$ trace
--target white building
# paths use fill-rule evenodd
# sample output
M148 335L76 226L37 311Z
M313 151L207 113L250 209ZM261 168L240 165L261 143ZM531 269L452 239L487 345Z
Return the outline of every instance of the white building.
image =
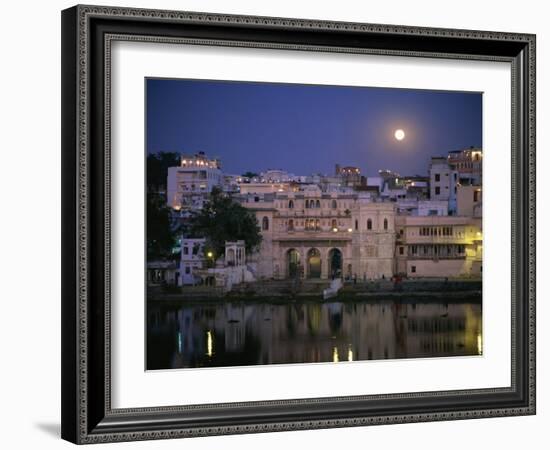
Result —
M201 279L194 273L205 266L206 258L204 254L204 249L205 239L194 239L188 238L186 239L182 239L181 250L181 255L180 270L181 274L180 279L180 285L194 285Z
M167 187L167 204L175 210L194 210L201 209L209 194L215 186L222 186L223 179L220 162L216 159L209 159L204 152L200 152L192 156L182 156L180 166L168 168Z
M291 181L294 176L283 170L279 169L270 169L260 174L260 181L264 183L279 183Z
M432 157L429 171L430 179L430 199L448 201L449 209L450 213L456 213L456 199L458 180L458 172L452 169L445 157Z

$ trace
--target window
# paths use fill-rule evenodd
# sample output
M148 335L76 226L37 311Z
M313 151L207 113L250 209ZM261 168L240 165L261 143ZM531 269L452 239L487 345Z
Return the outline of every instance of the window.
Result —
M416 273L416 266L411 266L411 273Z
M367 221L367 228L368 230L372 230L372 221L373 220L369 219Z
M288 223L288 229L289 231L293 231L294 229L294 223L292 219L290 219Z
M262 222L262 230L267 231L265 230L269 230L269 221L268 217L263 217Z
M337 228L337 220L335 219L333 219L331 223L331 227L334 229Z
M337 209L337 204L336 200L332 200L332 204L331 205L332 209Z
M479 200L480 195L479 195L481 191L477 190L475 190L473 194L473 200L474 202L478 202Z
M288 207L289 209L293 209L294 208L294 204L293 200L289 200Z
M358 230L358 220L355 220L355 230Z
M185 267L185 272L186 274L190 274L191 270L192 269L188 266Z
M435 174L435 181L438 182L440 181L440 174L436 173L438 174Z
M440 187L438 186L436 187L435 188L435 195L440 195Z
M186 246L184 246L183 249L183 253L184 255L188 255L189 253L189 248Z
M305 207L307 210L310 206L309 205L309 200L306 200L305 203Z
M317 200L316 201L315 207L318 208L320 208L321 207L320 202L321 201Z
M399 247L399 254L402 255L404 254L404 247Z
M384 218L384 220L383 224L384 230L388 230L388 222L387 218Z

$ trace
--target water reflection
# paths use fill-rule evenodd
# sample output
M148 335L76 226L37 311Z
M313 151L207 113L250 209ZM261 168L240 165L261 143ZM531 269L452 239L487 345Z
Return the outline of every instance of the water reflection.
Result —
M148 310L147 369L156 369L298 363L354 361L362 360L470 355L482 354L481 307L479 300L474 298L471 302L449 303L363 302L359 301L282 303L213 302L181 305L151 304Z

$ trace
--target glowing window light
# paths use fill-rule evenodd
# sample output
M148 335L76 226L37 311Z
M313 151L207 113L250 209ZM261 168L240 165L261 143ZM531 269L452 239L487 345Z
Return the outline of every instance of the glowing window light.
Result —
M206 334L207 334L207 356L212 357L213 353L213 338L212 333L209 329Z

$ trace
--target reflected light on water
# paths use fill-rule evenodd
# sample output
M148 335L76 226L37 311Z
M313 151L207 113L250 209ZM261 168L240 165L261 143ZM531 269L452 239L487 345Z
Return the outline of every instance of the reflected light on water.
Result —
M207 341L207 355L208 357L212 357L213 353L213 336L211 331L209 329L206 333Z
M477 347L478 355L482 355L482 336L483 335L479 334L477 336Z
M339 348L335 347L333 349L333 362L339 362L339 358L338 349Z
M436 302L407 304L403 301L364 301L353 299L342 301L315 303L311 301L287 303L278 302L264 303L225 300L206 304L184 303L180 305L151 304L148 308L147 351L147 369L239 366L275 364L358 361L387 359L479 355L483 354L482 315L480 299L472 296L472 302L442 303Z

